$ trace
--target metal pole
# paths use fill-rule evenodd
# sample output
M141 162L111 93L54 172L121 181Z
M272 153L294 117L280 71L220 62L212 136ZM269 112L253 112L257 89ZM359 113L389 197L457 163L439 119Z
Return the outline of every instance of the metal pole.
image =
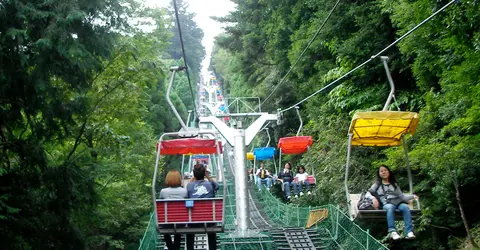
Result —
M307 150L308 154L308 158L309 160L307 162L306 166L312 161L312 157L310 149L310 147L309 145ZM312 165L312 172L311 172L314 177L315 175L315 167L316 166Z
M350 164L351 147L351 143L353 134L349 134L348 137L348 141L347 158L345 174L345 178L344 183L347 201L348 212L351 220L353 220L353 218L350 211L350 201L348 185L348 176Z
M187 125L187 127L190 127L190 121L192 110L188 110Z
M192 156L189 157L188 169L188 173L192 172L191 171L192 165Z
M180 124L185 131L187 131L187 127L179 114L175 108L173 104L170 99L170 95L174 79L176 71L180 69L179 67L174 67L172 68L171 69L172 73L170 83L169 83L167 91L166 96L167 101L174 114L180 123Z
M386 71L387 76L390 86L391 90L388 97L386 102L383 108L383 111L387 111L390 104L392 100L393 96L395 92L395 88L393 80L391 76L389 68L387 62L389 58L386 56L381 56L381 59L383 63L384 67Z
M299 107L297 106L295 106L296 112L300 121L300 125L297 132L296 136L299 136L301 130L303 126L303 121L300 114L299 109Z
M248 210L249 204L247 188L246 154L245 135L245 130L241 129L237 129L235 132L234 139L235 161L235 181L236 205L237 227L237 231L241 233L246 233L248 229L249 225L249 217Z
M182 161L181 172L180 173L183 177L184 171L184 166L185 162L184 164L185 159L185 155L183 153L182 157Z
M253 178L254 184L256 184L256 157L254 154L254 161L252 174Z
M266 147L268 147L271 140L271 137L269 133L269 128L265 128L267 133L268 139L268 141Z
M223 167L223 158L221 154L218 154L218 159L217 164L218 162L217 171L217 182L223 181L224 177L223 178L224 172L222 171ZM217 140L217 146L220 150L220 148L218 144L219 143ZM218 139L217 136L216 139Z
M162 140L160 139L158 143L157 155L155 165L152 183L152 199L155 216L157 219L157 215L156 213L157 209L156 204L156 182L157 178L158 168L160 157L161 144ZM158 224L156 226L157 230L159 229Z
M404 135L402 135L401 139L402 141L405 157L407 168L408 177L409 183L409 188L410 194L413 194L413 183L411 171L408 155L408 152L406 143L404 137Z
M277 176L280 170L281 172L281 162L282 154L282 150L280 147L279 154L279 160L278 171L276 172Z

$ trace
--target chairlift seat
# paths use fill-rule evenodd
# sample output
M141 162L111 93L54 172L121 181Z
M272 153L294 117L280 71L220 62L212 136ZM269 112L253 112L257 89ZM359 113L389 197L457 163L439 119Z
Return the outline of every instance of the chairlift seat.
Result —
M291 137L287 137L281 138L280 139L278 143L278 147L281 149L281 153L286 154L301 154L306 152L313 143L313 140L311 136L295 136Z
M223 221L224 217L223 204L223 198L203 198L201 199L157 199L156 204L157 228L158 232L163 234L186 233L199 233L224 232L224 225Z
M373 111L369 112L358 112L354 114L348 133L353 135L351 145L354 146L397 146L401 145L401 136L408 133L414 134L419 121L418 113L413 112L391 111Z
M381 209L375 210L359 210L357 206L361 196L361 194L350 194L350 198L349 211L352 217L352 218L362 220L386 220L386 211ZM413 202L412 200L408 205L412 216L412 218L416 218L421 214L421 210L417 209L414 209ZM403 216L402 212L396 209L395 214L395 220L403 220ZM417 208L419 203L417 199Z
M276 151L276 148L272 147L263 147L261 148L255 148L253 152L253 156L254 155L256 160L260 161L273 159Z

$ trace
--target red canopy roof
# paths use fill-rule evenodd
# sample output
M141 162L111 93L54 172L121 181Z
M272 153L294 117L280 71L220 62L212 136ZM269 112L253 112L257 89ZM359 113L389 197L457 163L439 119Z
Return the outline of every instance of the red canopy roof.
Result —
M216 141L217 140L213 139L187 138L189 139L177 139L165 141L161 141L161 152L160 150L161 155L165 155L188 154L217 154ZM220 150L220 154L222 149L221 142L217 142ZM157 148L158 150L158 143Z
M313 141L311 136L295 136L293 137L288 137L280 138L278 145L278 146L283 154L299 154L303 153L307 151L309 146L313 145Z

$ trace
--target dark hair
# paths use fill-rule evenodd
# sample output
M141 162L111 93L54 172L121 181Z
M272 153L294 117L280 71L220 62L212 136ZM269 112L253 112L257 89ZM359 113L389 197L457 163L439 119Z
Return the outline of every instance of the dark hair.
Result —
M387 169L389 173L389 179L388 177L390 184L392 184L395 188L397 185L397 181L394 174L389 167L383 164L379 166L377 170L377 183L381 184L382 182L382 178L380 176L379 172L381 167L383 167Z
M300 173L300 169L303 169L304 174L306 171L305 167L303 165L299 165L297 168L297 172Z
M205 172L206 172L204 167L202 166L204 165L198 164L196 165L195 165L193 170L193 174L196 180L203 180L205 177Z
M286 165L288 164L289 165L289 169L292 170L292 164L289 162L287 162Z

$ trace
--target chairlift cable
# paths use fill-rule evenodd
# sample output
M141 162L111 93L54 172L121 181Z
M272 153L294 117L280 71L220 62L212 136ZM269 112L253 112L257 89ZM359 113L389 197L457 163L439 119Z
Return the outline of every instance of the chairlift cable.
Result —
M281 80L274 88L270 94L267 97L260 105L260 106L264 104L273 94L276 90L285 80L291 72L293 69L303 56L307 50L321 31L332 14L333 12L339 4L341 0L338 0L334 6L331 10L328 15L319 28L312 38L311 38L309 42L302 52L297 58L293 65L291 66L289 70Z
M333 86L340 81L367 64L398 43L417 29L422 26L429 21L434 17L443 11L448 7L459 0L452 0L444 6L418 24L403 35L392 43L386 47L376 54L372 56L367 60L353 69L343 75L339 78L335 80L308 96L297 103L286 109L280 110L280 112L285 112L299 105L308 100L319 93Z
M179 18L178 11L176 3L176 0L172 0L173 2L175 13L176 20L178 29L182 52L185 68L186 73L189 85L189 87L192 98L194 109L195 114L198 120L199 115L196 106L195 96L193 90L189 74L189 68L187 62L183 39Z

